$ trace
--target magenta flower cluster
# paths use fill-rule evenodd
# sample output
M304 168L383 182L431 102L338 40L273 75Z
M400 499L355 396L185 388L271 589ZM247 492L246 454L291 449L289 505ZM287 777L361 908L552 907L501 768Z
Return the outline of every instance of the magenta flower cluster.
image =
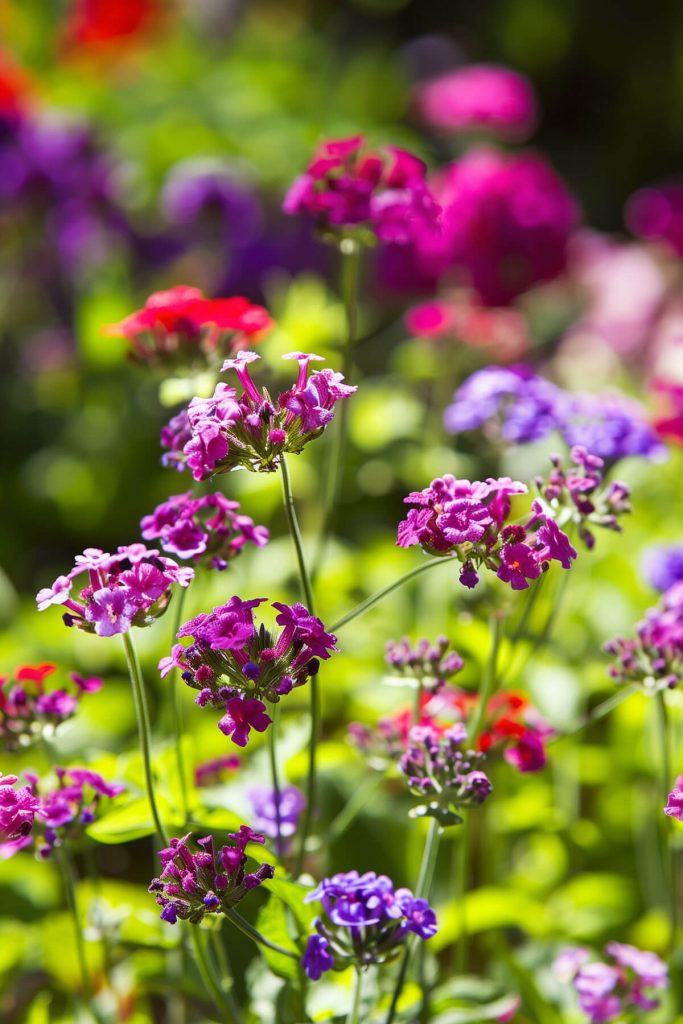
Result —
M456 650L449 650L450 642L446 636L439 636L433 644L424 637L413 646L407 636L398 641L389 641L386 646L385 660L394 674L416 680L420 686L432 692L436 692L443 688L464 666L464 661Z
M412 793L420 798L420 803L410 811L412 817L433 817L444 827L462 823L461 810L482 804L492 792L492 785L487 775L478 767L484 760L484 754L470 750L462 750L462 744L467 740L467 731L462 723L457 723L442 732L431 725L416 725L410 730L407 748L400 760L398 766Z
M589 951L584 948L570 948L561 952L555 962L554 970L560 980L571 982L576 993L581 1010L585 1013L590 1024L605 1024L612 1021L623 1020L625 1015L640 1011L647 1012L656 1009L660 1002L650 993L666 988L669 983L667 966L654 952L638 950L635 946L610 941L604 949L610 962L593 960Z
M228 602L185 623L177 633L178 639L192 637L192 643L186 647L181 644L174 646L171 654L158 664L163 678L174 668L179 668L186 683L199 691L195 702L201 707L208 706L226 710L218 725L219 729L241 747L247 744L251 728L263 733L271 722L263 700L276 703L294 688L302 685L318 671L319 660L327 660L336 649L336 637L326 631L322 622L299 603L290 606L276 601L272 606L277 612L276 623L283 628L276 637L263 624L257 628L254 622L254 609L267 600L263 598L244 601L234 595Z
M636 636L631 638L617 637L604 645L604 650L617 658L608 671L614 681L621 684L638 683L650 692L675 687L683 680L683 582L675 583L663 596L657 606L647 609L644 619L636 625Z
M0 858L5 859L21 848L30 844L35 819L41 808L41 803L34 791L34 785L17 787L18 777L14 775L0 775Z
M239 554L248 542L263 548L269 540L269 530L264 526L256 526L251 518L239 512L239 502L227 499L220 491L195 498L189 490L183 494L170 497L141 520L142 537L146 540L158 539L163 550L183 560L191 559L197 564L218 570L226 569L230 561Z
M343 376L327 368L307 374L310 362L322 358L312 354L292 353L282 358L296 360L300 367L294 387L282 392L274 402L265 389L259 391L249 373L249 364L261 358L255 352L241 352L223 364L223 370L234 370L243 390L238 399L237 390L224 383L218 384L211 399L193 398L185 411L177 414L161 432L161 444L170 450L161 461L178 469L189 468L196 480L203 480L240 466L255 472L276 472L283 454L300 454L308 442L319 436L333 417L336 403L354 393L357 387L343 383Z
M65 576L58 577L51 587L40 590L37 596L38 611L42 611L53 605L63 605L66 610L63 616L65 624L105 637L126 633L132 626L143 627L149 625L165 612L171 597L171 589L174 583L187 588L194 574L193 569L179 566L175 561L140 543L120 546L114 555L95 548L89 548L76 558L74 568ZM87 573L88 584L80 590L76 599L71 596L75 579Z
M425 82L418 88L416 98L417 106L423 120L430 126L453 133L484 132L505 140L522 141L530 134L536 120L536 100L533 88L526 77L505 67L492 64L469 64Z
M175 924L179 918L197 924L208 914L225 913L233 908L252 890L274 876L274 868L268 864L261 864L254 873L245 871L247 861L246 846L250 843L264 843L263 836L242 825L238 832L228 834L229 842L215 851L213 835L194 841L192 834L170 840L170 846L158 852L162 867L161 875L150 882L149 892L154 894L158 905L162 908L160 918L168 923Z
M318 980L328 969L342 970L354 964L359 969L374 964L380 964L395 958L409 935L413 934L426 941L438 931L436 915L426 899L416 898L408 888L395 889L392 881L386 876L370 871L361 875L355 870L323 879L316 889L306 895L305 902L321 901L325 916L314 920L315 932L309 936L302 962L305 971L312 980Z
M406 547L418 544L429 554L456 557L461 564L460 582L470 589L479 583L479 570L488 568L515 590L525 589L547 569L550 561L556 560L567 570L578 554L551 514L537 501L532 502L532 514L524 524L508 522L511 512L511 497L527 493L526 484L506 478L472 482L448 475L433 480L428 488L408 495L403 501L414 506L398 527L398 546Z
M84 694L99 691L103 685L102 680L96 677L84 677L75 672L69 674L73 689L62 688L46 689L45 681L58 667L50 662L39 665L22 665L15 671L13 683L6 677L0 676L0 744L9 752L24 747L50 733L75 714Z
M402 244L412 241L421 228L435 228L441 211L426 181L426 164L410 152L393 146L387 146L381 151L364 151L364 136L358 135L351 138L327 141L320 145L305 173L295 180L285 197L283 208L287 214L307 214L323 234L341 237L364 230L363 241L371 242L374 235L379 241Z
M679 775L676 780L673 790L668 795L666 807L664 809L664 814L683 822L683 775Z

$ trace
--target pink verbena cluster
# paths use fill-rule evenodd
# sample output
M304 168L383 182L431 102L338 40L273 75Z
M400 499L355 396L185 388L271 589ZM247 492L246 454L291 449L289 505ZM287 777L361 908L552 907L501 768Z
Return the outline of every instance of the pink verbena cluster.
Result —
M581 947L562 950L552 967L560 980L572 983L581 1009L587 1016L591 1024L605 1024L612 1021L623 1020L634 1011L648 1012L659 1007L659 1001L651 995L649 990L661 990L669 985L667 965L654 953L640 950L633 946L616 942L609 942L604 950L612 962L592 961L590 951Z
M653 691L676 687L683 679L683 582L678 582L666 591L657 605L647 610L644 619L636 625L636 636L632 638L617 637L604 645L604 651L617 657L616 663L607 670L616 683L640 683L646 690Z
M208 568L223 570L248 542L264 548L270 538L267 527L255 525L251 518L239 512L239 502L227 499L220 491L197 498L189 491L183 494L170 497L141 520L142 537L146 540L160 539L162 549L184 560L190 559Z
M37 740L47 731L52 731L75 714L83 694L99 691L103 685L102 680L96 677L84 677L74 671L69 675L74 687L71 691L65 688L46 689L46 679L57 671L57 666L51 662L38 665L22 665L15 670L12 683L8 676L0 676L0 743L8 752Z
M178 469L189 468L196 480L204 480L217 473L223 473L240 466L255 472L272 472L278 469L281 456L286 453L299 454L308 442L319 436L333 418L336 402L353 394L357 387L344 384L342 375L327 368L308 374L309 363L322 357L303 353L290 353L282 358L298 360L299 372L295 386L281 393L274 402L265 388L259 391L249 373L248 365L261 357L253 352L242 352L223 364L223 370L234 369L244 392L238 398L236 390L224 383L218 384L212 397L207 399L193 398L187 409L173 418L161 432L161 444L170 450L161 461Z
M194 569L179 566L175 561L140 543L119 547L114 555L95 548L86 548L82 555L76 556L74 568L65 576L58 577L51 587L40 590L36 597L38 610L42 611L53 605L63 605L67 610L63 616L64 624L105 637L126 633L132 626L143 627L149 625L164 613L171 598L171 589L174 583L187 588L194 575ZM77 600L71 597L75 578L87 573L89 583L80 590Z
M481 567L489 569L515 590L525 589L546 570L551 560L558 560L564 569L569 569L577 553L550 513L537 501L532 502L532 514L525 523L509 523L512 496L527 493L526 484L506 478L472 482L447 475L436 479L423 491L413 492L404 499L405 503L415 506L398 526L398 546L407 547L418 544L429 554L456 557L461 564L460 582L470 589L478 584Z
M253 610L267 600L263 598L244 601L234 595L226 604L186 622L177 633L178 639L192 637L191 646L175 645L171 654L158 664L163 678L174 668L179 668L186 683L199 692L195 702L201 707L208 706L226 711L218 724L219 729L239 746L246 746L252 728L259 732L265 731L271 722L263 701L277 702L294 688L303 685L309 677L317 673L320 659L326 660L336 648L336 637L326 631L322 621L300 604L288 605L275 601L272 606L278 612L276 623L283 628L277 637L262 624L258 628L254 622Z
M471 64L446 73L421 85L417 92L416 101L419 112L426 123L433 127L451 132L482 132L507 140L522 141L530 134L536 120L536 100L533 88L526 77L505 67L492 64Z
M422 160L405 150L388 145L380 151L364 150L364 136L358 135L351 138L327 141L320 145L305 173L295 180L284 199L283 210L289 214L306 214L313 218L318 229L325 235L331 235L336 239L353 233L370 243L374 236L381 241L402 244L412 240L422 226L436 227L441 210L426 182L426 166Z

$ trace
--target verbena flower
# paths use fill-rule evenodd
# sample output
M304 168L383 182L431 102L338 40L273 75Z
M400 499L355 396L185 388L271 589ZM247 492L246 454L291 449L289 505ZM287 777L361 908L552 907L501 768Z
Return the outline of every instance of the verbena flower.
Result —
M414 679L423 687L431 691L438 691L464 667L464 661L455 650L449 650L450 642L446 636L439 636L433 644L423 637L413 647L406 636L400 642L390 641L386 644L385 660L395 675Z
M648 547L643 554L641 561L641 572L648 584L657 591L664 592L683 579L683 546L679 545L663 546Z
M556 560L567 570L577 553L548 510L537 501L533 501L530 518L524 523L508 523L511 512L511 496L527 493L524 483L506 478L472 482L448 475L436 479L423 491L410 493L403 501L414 506L398 527L398 546L406 547L418 544L429 554L455 557L461 563L460 582L469 589L477 585L481 568L487 568L516 590L527 589L530 580L537 579L549 566L549 561Z
M492 786L486 774L478 767L484 760L483 753L460 749L467 738L467 731L463 724L455 724L442 733L430 725L417 725L410 730L407 748L398 765L412 793L420 798L420 802L409 812L412 817L434 817L443 827L463 823L460 811L482 804L492 792Z
M12 683L7 676L0 676L0 743L8 750L15 750L41 738L47 732L53 732L59 725L73 716L77 710L80 700L85 693L97 692L103 685L102 680L96 677L85 678L76 673L69 675L74 689L57 688L46 689L46 679L57 671L57 666L51 662L38 665L23 665L15 670Z
M191 559L197 564L219 570L226 569L230 561L250 542L261 548L268 543L269 533L267 527L255 525L251 518L239 512L239 503L228 499L219 492L193 498L192 491L183 494L171 496L141 520L142 537L146 540L159 539L162 549L183 560Z
M604 645L604 650L616 657L616 662L607 670L616 683L638 683L646 690L652 692L677 686L683 678L683 582L678 582L665 592L658 605L647 610L644 619L636 625L636 636L632 638L616 637Z
M148 626L165 612L171 597L173 583L187 588L194 574L191 568L179 566L175 561L139 543L119 547L115 555L90 547L76 557L74 568L65 576L58 577L51 587L40 590L37 596L38 611L43 611L52 605L63 605L66 610L63 616L64 624L106 637L126 633L132 626L141 627ZM75 598L70 596L76 579L86 573L88 581Z
M172 838L169 847L158 852L163 867L160 876L152 880L149 889L162 909L160 918L168 923L175 924L179 918L197 924L207 915L225 913L236 906L249 892L274 875L274 868L268 864L260 864L254 872L246 872L247 859L246 848L249 843L264 843L264 836L242 824L238 832L228 834L229 843L216 850L213 835L195 841L191 833L181 838Z
M536 98L532 85L526 77L508 68L492 64L470 64L441 75L420 85L416 91L417 108L423 120L432 127L454 133L484 132L494 137L519 142L527 138L536 122Z
M165 369L188 366L213 364L257 341L273 326L272 321L266 310L242 297L207 299L199 289L180 285L163 292L152 293L143 307L120 322L105 328L106 335L126 338L130 344L130 356L132 360L143 365Z
M171 449L161 461L176 468L188 467L197 481L222 473L240 466L255 472L272 472L277 470L281 455L288 453L299 454L308 442L319 436L333 418L336 402L353 394L357 387L344 384L342 375L329 369L318 370L308 375L309 362L322 358L311 354L292 353L282 358L296 360L300 366L297 380L292 388L281 393L273 400L265 389L259 391L249 373L249 364L260 358L255 352L241 352L223 364L223 370L234 369L243 390L238 399L236 390L223 383L218 384L212 397L208 399L193 398L185 412L174 417L161 434L162 445Z
M252 808L254 827L271 839L276 840L275 846L279 856L287 853L291 847L291 839L296 833L300 816L306 805L305 795L295 786L286 784L279 792L279 801L275 790L266 786L251 787L246 794Z
M241 765L241 758L236 754L232 754L224 756L213 758L196 765L194 773L195 779L195 783L198 787L216 785L220 783L221 779L224 774L233 772L239 769Z
M441 211L426 181L426 164L406 150L391 146L376 151L364 149L364 137L359 135L351 138L322 142L305 173L297 178L288 191L283 204L284 213L311 216L322 235L336 240L351 236L371 244L375 237L382 242L403 243L411 241L422 225L436 226Z
M262 624L257 627L254 622L254 611L266 598L244 601L234 595L228 602L185 623L177 633L177 639L192 638L190 646L175 645L171 654L158 664L163 678L174 668L180 668L186 684L199 691L196 702L200 707L209 706L226 711L217 727L241 747L247 744L251 728L263 733L271 722L263 700L276 703L294 688L302 685L318 671L320 659L327 660L336 649L336 637L326 631L322 622L299 603L290 606L276 601L272 606L277 612L276 623L282 628L277 637Z
M309 936L306 951L302 959L303 968L312 980L318 980L328 969L341 970L353 965L360 969L395 959L409 935L414 934L425 941L437 933L436 915L426 899L416 899L408 888L395 889L389 877L370 871L361 875L355 870L323 879L316 889L306 895L305 902L320 901L325 915L314 920L315 932Z
M648 240L659 240L667 243L678 257L683 256L683 183L678 179L640 189L629 198L626 209L626 219L629 227L635 235Z
M680 775L676 780L673 790L668 794L667 804L663 812L668 816L673 817L680 821L683 821L683 775Z
M659 1001L651 995L651 990L660 990L667 987L669 983L667 966L654 952L638 950L635 946L610 941L604 949L611 962L592 960L589 951L584 948L567 949L560 953L554 964L554 971L561 980L572 984L578 998L579 1006L592 1024L602 1024L619 1019L634 1012L655 1010L659 1005Z
M4 775L0 774L0 859L6 859L25 846L32 842L32 832L36 816L41 813L41 803L34 791L33 785L17 787L18 779L16 775Z

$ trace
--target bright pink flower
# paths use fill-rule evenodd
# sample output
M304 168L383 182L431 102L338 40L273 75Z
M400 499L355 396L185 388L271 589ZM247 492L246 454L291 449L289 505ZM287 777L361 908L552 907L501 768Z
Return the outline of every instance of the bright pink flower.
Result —
M419 86L416 92L417 106L423 120L433 127L454 132L487 132L493 136L521 142L530 135L536 121L536 98L533 88L526 77L505 67L489 64L472 64L442 75Z
M219 729L227 736L231 736L234 743L242 747L247 745L250 732L252 728L259 732L264 732L272 722L271 718L266 712L264 703L256 699L234 697L226 702L226 713L220 720L218 724Z
M679 257L683 256L683 181L679 179L639 190L629 198L626 208L626 220L629 227L636 236L650 240L660 240L666 242Z

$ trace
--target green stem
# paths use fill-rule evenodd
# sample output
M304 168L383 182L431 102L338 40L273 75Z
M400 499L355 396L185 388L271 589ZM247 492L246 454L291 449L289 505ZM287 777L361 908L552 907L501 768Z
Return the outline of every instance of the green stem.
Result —
M122 636L127 659L133 694L138 726L139 740L143 761L146 789L152 815L158 835L166 847L169 841L156 804L151 757L151 731L146 696L137 653L130 632L126 632Z
M269 730L269 754L272 784L274 796L276 833L276 842L275 847L278 857L282 856L281 822L281 791L279 777L277 755L277 733L280 715L280 706L279 702L273 705L272 723Z
M432 818L430 822L429 830L425 846L415 894L416 899L427 898L431 885L437 858L441 834L442 831L436 819ZM414 945L410 936L407 941L388 1013L384 1024L393 1024L400 997L405 981Z
M179 777L183 823L187 822L189 806L184 758L182 747L182 719L179 692L181 681L181 673L177 668L171 675L170 683L171 693L171 708L177 770ZM174 617L172 645L176 643L176 636L181 624L185 600L189 587L181 588L177 597L176 612Z
M474 750L485 719L488 703L496 688L497 676L497 662L501 639L501 631L502 620L500 614L494 612L490 619L491 645L489 655L483 676L479 699L469 732L470 744Z
M263 935L247 921L234 909L230 909L225 912L227 917L241 932L255 943L263 946L299 962L299 958L297 954L278 945L272 942Z
M353 999L351 1009L347 1019L347 1024L359 1024L360 1018L360 1011L362 995L362 971L356 967L355 973L353 991Z
M391 593L430 568L440 565L452 563L453 558L448 556L434 558L422 563L364 600L330 627L331 631L335 632L367 611Z
M225 948L222 940L222 936L220 930L212 930L210 933L210 941L213 949L219 976L230 983L226 991L225 985L221 983L221 990L224 991L226 1000L230 1005L233 1015L236 1019L240 1019L240 1011L233 994L232 981L233 975Z
M64 845L57 847L57 855L62 875L67 903L72 919L79 965L82 981L83 993L86 1000L91 1000L94 991L87 963L82 930L80 924L76 895L74 868L69 854Z
M470 847L471 838L470 833L470 820L467 816L459 832L459 839L456 843L454 862L454 869L456 884L456 900L458 905L460 929L457 942L456 965L456 971L459 976L467 972L468 948L468 927L466 901L466 897L469 879Z
M197 926L191 926L190 931L191 940L197 965L201 979L212 998L224 1024L237 1024L238 1018L233 1011L233 1009L212 969L201 935Z
M657 721L659 744L662 753L661 760L661 792L657 795L664 802L673 783L671 748L671 732L668 711L663 690L659 690L656 695ZM670 949L674 950L678 927L678 887L676 853L670 838L669 823L665 816L663 824L664 875L668 881L667 887L670 900Z
M284 453L280 458L280 463L284 508L292 541L294 546L297 560L302 592L308 608L311 614L315 614L315 603L311 581L307 568L304 551L302 538L294 501L290 473Z
M367 803L371 797L384 781L384 772L372 772L358 788L354 789L352 796L330 824L327 830L326 842L333 842L339 839L347 829L357 815Z

